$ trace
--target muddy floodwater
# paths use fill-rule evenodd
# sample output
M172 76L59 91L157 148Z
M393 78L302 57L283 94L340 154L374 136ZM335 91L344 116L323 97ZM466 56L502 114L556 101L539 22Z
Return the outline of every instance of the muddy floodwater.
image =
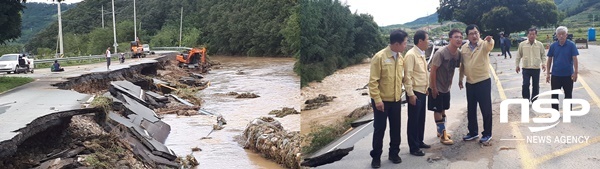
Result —
M193 154L200 164L197 168L282 168L277 164L263 158L259 155L245 149L238 143L239 137L248 123L255 118L263 116L273 116L267 114L272 110L290 107L300 111L300 78L293 71L294 58L221 57L217 56L211 59L222 63L205 75L205 79L211 82L211 86L198 93L198 96L204 100L202 108L210 112L221 114L228 121L224 129L212 132L209 139L201 139L208 135L212 129L212 125L217 123L215 117L200 115L188 117L184 116L166 115L162 120L171 125L171 132L165 144L179 156L184 156L188 154ZM276 118L287 131L300 131L300 115L289 115L282 118ZM237 99L233 96L225 95L229 92L242 93L246 92L255 93L261 97L255 98ZM193 147L199 147L201 151L191 152Z
M301 94L302 96L302 104L305 100L315 98L320 94L324 94L328 96L336 96L336 98L326 106L316 109L302 111L302 125L301 133L305 134L309 132L313 124L332 124L343 117L349 114L355 109L367 104L370 102L370 96L361 94L368 91L367 89L355 90L364 87L368 82L370 65L368 63L364 63L345 68L337 71L333 74L327 77L321 82L312 82L307 86L302 88Z

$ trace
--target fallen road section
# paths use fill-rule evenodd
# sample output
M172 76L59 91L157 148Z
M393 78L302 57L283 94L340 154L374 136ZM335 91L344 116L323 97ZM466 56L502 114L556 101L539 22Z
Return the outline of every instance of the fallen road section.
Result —
M0 143L0 159L6 157L13 155L17 150L18 146L23 142L34 135L47 130L48 129L59 125L66 122L70 121L71 117L76 115L80 115L102 111L98 108L90 108L88 109L78 109L58 112L50 113L31 121L26 126L8 134L2 134L3 139ZM12 126L2 126L2 128L9 128ZM10 138L4 136L8 136L10 135L14 136ZM3 125L7 123L2 122Z
M82 103L89 99L90 95L78 93L74 91L64 90L58 90L48 89L51 83L36 81L24 85L7 92L0 95L0 158L12 155L16 152L18 145L30 137L43 131L63 121L68 120L74 115L83 114L93 111L89 109L81 109Z
M309 167L316 167L322 165L328 164L340 160L347 155L353 150L354 144L369 134L373 132L373 114L371 113L353 122L352 125L353 129L341 137L332 142L323 148L310 155L308 158L305 158L301 165Z
M143 158L155 168L158 164L173 167L179 167L179 165L175 160L177 157L174 152L164 145L166 139L171 130L170 126L159 119L157 114L145 105L149 105L144 101L145 93L139 86L127 81L114 81L110 83L109 92L103 95L113 99L112 107L113 109L109 112L107 120L110 131L120 133L121 139L127 140L132 147L135 154Z

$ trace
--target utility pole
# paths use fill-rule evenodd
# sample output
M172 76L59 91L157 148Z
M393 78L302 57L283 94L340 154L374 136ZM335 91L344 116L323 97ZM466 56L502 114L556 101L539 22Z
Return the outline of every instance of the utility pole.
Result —
M180 23L180 27L179 42L179 47L181 47L182 39L181 41L182 37L182 23L183 11L183 7L181 7L181 12Z
M114 0L112 0L112 13L113 19L112 17L113 21L113 29L114 45L113 43L114 49L114 53L117 53L117 47L118 45L116 39L116 28L115 15L114 4Z
M62 31L61 14L61 7L60 9L61 4L62 3L58 2L58 24L59 34L58 32L59 36L59 45L60 53L59 57L60 57L64 56L63 39Z
M138 40L137 33L137 29L136 14L136 2L135 0L133 1L134 3L134 37L136 41Z
M103 5L101 10L102 14L102 28L105 28L104 23L104 12Z

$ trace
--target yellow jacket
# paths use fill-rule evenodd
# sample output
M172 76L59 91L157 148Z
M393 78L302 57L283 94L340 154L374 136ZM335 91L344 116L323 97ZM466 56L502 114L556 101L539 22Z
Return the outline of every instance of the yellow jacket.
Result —
M384 101L396 102L401 100L402 89L403 69L403 60L400 52L398 55L398 59L394 59L393 54L394 52L388 46L375 54L371 61L369 84L369 92L372 99L377 103Z
M403 81L407 95L408 96L414 96L413 90L425 94L429 85L429 75L427 69L427 62L424 55L417 46L415 46L409 50L405 56L404 61L404 79Z
M489 58L489 54L493 48L494 44L494 40L491 40L490 42L481 39L477 42L477 46L472 51L469 46L470 42L465 43L461 48L461 55L462 57L459 76L459 82L463 80L464 76L467 76L467 83L474 84L490 78L489 69L490 60Z
M540 41L536 40L531 45L527 39L519 44L518 50L518 54L516 57L516 66L520 66L521 59L522 61L522 67L520 68L533 69L540 69L541 65L542 64L546 64L545 47Z

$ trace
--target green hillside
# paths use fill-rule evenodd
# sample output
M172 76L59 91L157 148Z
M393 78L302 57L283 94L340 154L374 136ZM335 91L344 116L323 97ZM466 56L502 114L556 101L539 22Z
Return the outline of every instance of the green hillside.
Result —
M27 42L38 32L50 25L51 23L56 22L57 18L57 4L35 3L26 3L25 8L22 13L21 36L20 38L16 40L17 43L22 44ZM76 4L61 4L61 11L66 11L76 6Z
M299 30L294 29L295 22L288 21L294 8L297 4L297 0L230 0L226 1L214 0L147 0L136 2L138 36L143 43L148 43L152 46L179 46L179 28L181 11L183 7L183 29L182 46L194 47L201 46L206 46L211 54L255 56L292 56L298 49L289 46L295 43L294 34L298 34ZM65 52L67 56L85 55L102 53L109 46L113 46L112 14L108 14L111 10L111 0L86 0L79 3L73 8L63 13L63 29ZM133 5L130 1L115 1L115 7L117 38L119 52L128 51L130 41L134 40ZM42 30L25 45L26 50L35 53L40 53L55 50L57 38L57 23L53 22L50 26ZM105 13L104 20L105 28L102 28L102 18L100 10L104 5Z

